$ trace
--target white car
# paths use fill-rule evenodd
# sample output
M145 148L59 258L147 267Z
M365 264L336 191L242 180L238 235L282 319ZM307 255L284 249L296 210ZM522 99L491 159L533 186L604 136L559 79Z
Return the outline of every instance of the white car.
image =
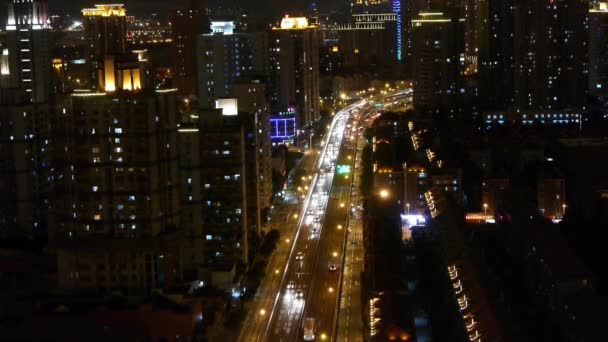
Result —
M300 289L298 289L295 294L295 298L300 299L302 299L304 295L302 290Z

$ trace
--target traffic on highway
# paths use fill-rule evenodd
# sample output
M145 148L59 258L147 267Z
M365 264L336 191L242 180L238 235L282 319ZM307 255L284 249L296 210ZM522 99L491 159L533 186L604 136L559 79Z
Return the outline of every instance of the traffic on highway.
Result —
M321 150L309 192L305 198L299 225L289 257L284 270L281 288L270 311L269 319L264 340L273 341L322 340L328 338L332 333L333 327L326 327L331 319L325 320L315 316L313 302L328 303L333 309L325 312L332 315L337 303L337 290L339 286L339 270L342 264L342 253L345 230L341 228L345 223L347 212L345 204L348 200L349 186L341 183L348 182L348 174L340 175L337 171L344 172L338 162L342 156L348 153L344 150L345 134L352 132L347 127L366 101L360 101L335 114L325 140L321 142ZM337 228L336 219L341 221L340 229ZM325 289L318 289L321 285Z

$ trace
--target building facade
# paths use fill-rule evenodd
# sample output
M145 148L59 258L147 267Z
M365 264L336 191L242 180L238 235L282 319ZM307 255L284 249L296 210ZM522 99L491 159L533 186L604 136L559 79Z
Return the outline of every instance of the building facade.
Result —
M515 8L512 0L499 1L493 0L481 0L476 3L478 11L477 29L478 45L478 67L480 100L482 101L482 107L492 110L508 109L513 107L515 53L514 48L514 14Z
M233 21L221 22L216 21L211 24L212 33L199 35L197 45L198 77L198 84L199 106L203 108L214 108L214 100L229 96L237 79L246 75L265 73L267 69L267 37L265 33L234 33L235 26Z
M588 68L587 51L589 2L579 0L556 0L552 1L536 0L517 2L514 18L514 42L515 62L514 85L514 105L520 110L559 110L568 109L579 111L583 109L587 90L587 78Z
M179 275L182 270L172 266L173 258L177 258L177 249L168 245L179 227L179 182L177 166L177 116L175 91L157 91L145 90L136 92L123 91L114 93L90 92L78 92L71 95L64 115L56 134L62 137L65 151L57 164L62 167L57 189L55 213L56 226L50 237L58 250L59 283L62 288L78 288L113 289L142 292L169 285L173 275Z
M418 109L424 111L437 112L442 110L447 112L455 107L458 97L461 92L461 72L464 68L462 22L458 17L452 17L436 12L421 12L416 19L412 20L413 27L414 91L414 106Z
M0 199L0 238L39 239L45 239L48 227L49 199L52 184L51 163L52 144L50 135L52 119L55 115L53 107L45 103L31 103L31 94L24 89L0 90L0 105L2 112L0 119L0 192L3 194Z
M206 11L199 5L195 1L191 1L189 8L172 11L170 19L172 24L171 28L173 49L172 48L173 80L173 86L178 89L179 94L185 96L193 95L197 94L197 78L196 45L198 35L208 33L209 29L209 23Z
M85 58L89 68L90 75L89 79L91 87L95 87L100 77L99 73L103 72L106 56L115 56L127 53L127 21L126 10L122 4L99 4L92 8L82 9L85 45Z
M320 93L319 60L320 32L316 26L309 25L306 18L296 18L284 17L280 26L273 29L270 35L270 84L269 84L271 107L273 113L284 111L292 107L296 109L296 121L298 128L307 126L320 117Z
M50 26L45 1L35 0L22 1L10 0L8 4L8 19L6 27L6 48L1 51L4 68L1 72L5 78L3 87L24 89L30 96L30 102L42 103L48 101L51 93L51 61L49 53Z
M608 3L602 2L600 3L595 3L589 12L589 93L594 96L603 97L608 96L608 57L605 52L608 48Z

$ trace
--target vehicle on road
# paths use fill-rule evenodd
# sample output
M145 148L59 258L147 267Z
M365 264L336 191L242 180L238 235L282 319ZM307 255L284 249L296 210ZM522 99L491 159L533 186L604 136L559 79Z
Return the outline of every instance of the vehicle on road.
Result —
M301 252L297 252L296 256L296 260L303 260L304 255L303 252L299 251Z
M306 317L304 321L303 328L303 339L306 341L311 341L315 340L315 326L314 328L315 323L315 319L310 317Z
M333 271L332 272L337 270L337 266L334 264L330 264L328 268L329 268L329 271Z
M295 294L295 298L298 299L302 299L304 296L303 291L300 289L298 289Z
M287 285L287 289L291 290L295 288L295 285L293 281L289 281Z

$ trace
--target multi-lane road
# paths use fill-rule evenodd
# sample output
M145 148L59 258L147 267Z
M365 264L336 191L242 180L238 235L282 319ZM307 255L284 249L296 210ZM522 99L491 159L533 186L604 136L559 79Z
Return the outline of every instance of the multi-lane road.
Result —
M314 328L315 340L331 339L336 329L340 288L348 213L350 206L350 191L352 176L346 173L339 174L338 165L349 165L353 170L354 152L350 148L349 132L354 127L353 119L364 102L360 102L336 113L329 130L317 164L317 170L302 210L300 226L283 273L281 288L270 311L265 333L261 337L261 341L296 341L304 339L302 325L305 318L310 317L315 319Z
M346 242L360 243L360 227L353 225L356 230L349 234L350 221L356 202L353 196L355 163L359 156L357 146L360 134L357 126L363 114L369 113L372 107L363 99L336 113L331 124L313 171L311 183L298 216L297 228L288 240L290 244L289 248L281 247L284 263L281 268L277 267L274 276L260 287L267 290L253 307L239 339L241 341L304 341L304 323L308 317L314 319L314 340L336 341L338 336L362 336L360 307L358 303L360 290L358 281L361 264L355 252L361 253L361 247L353 249ZM338 322L355 323L350 328L338 327ZM349 314L352 305L357 313Z

